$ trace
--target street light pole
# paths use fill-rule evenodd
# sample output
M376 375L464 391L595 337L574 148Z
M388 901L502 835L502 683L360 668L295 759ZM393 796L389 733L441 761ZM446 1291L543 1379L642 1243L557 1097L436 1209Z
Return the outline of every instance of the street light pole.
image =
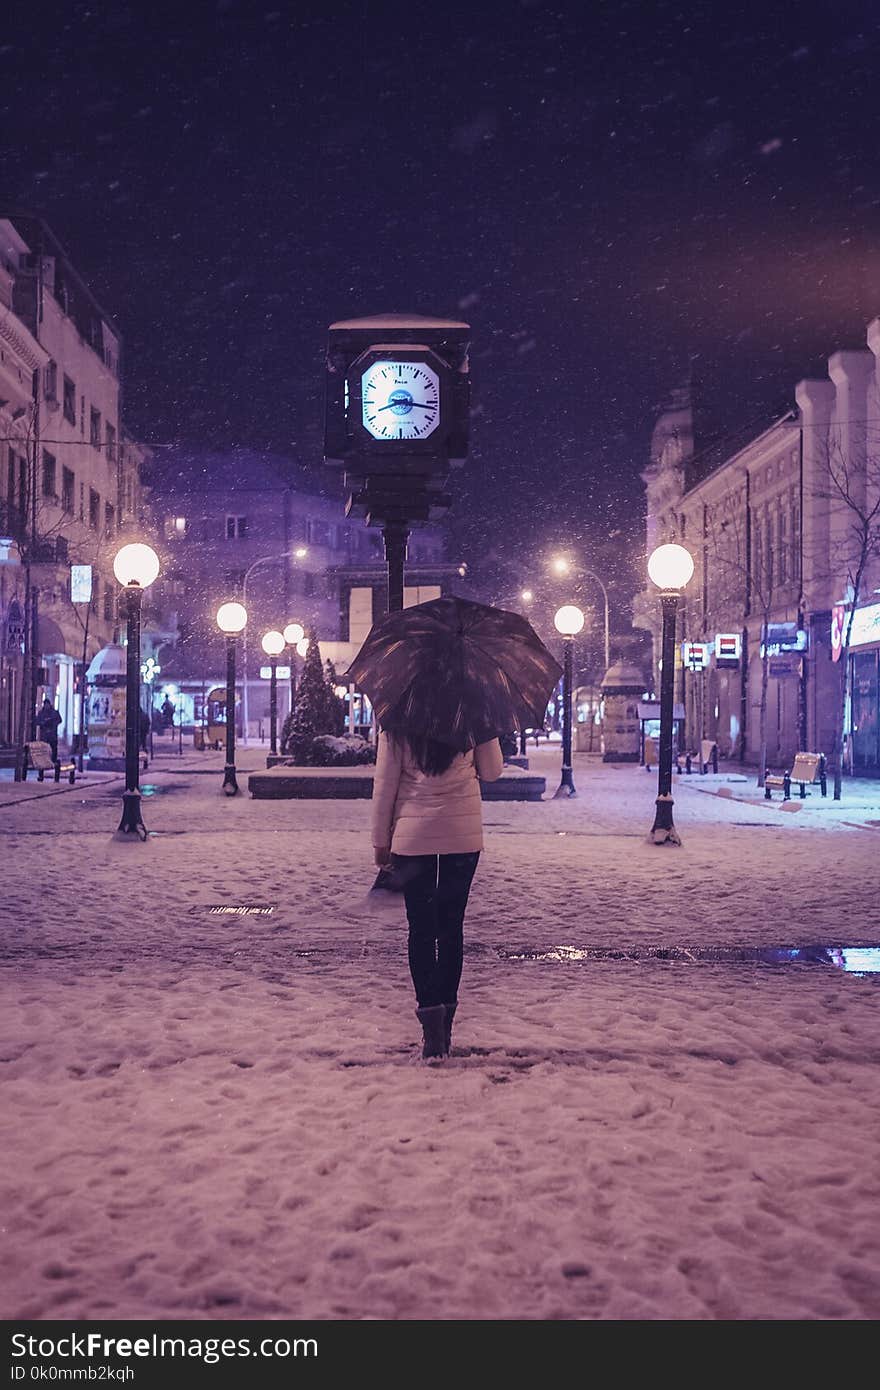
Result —
M278 657L284 649L286 642L283 633L276 630L270 630L263 635L262 642L262 648L270 659L270 757L277 755L277 669Z
M609 669L611 664L610 655L610 610L608 592L605 584L593 570L579 564L574 567L576 575L591 578L600 588L603 594L604 608L604 650L605 672ZM557 574L564 576L570 574L572 567L565 556L558 556L553 560L552 565Z
M235 758L235 640L237 635L245 630L247 621L247 612L242 604L233 602L221 605L216 620L219 628L226 635L226 758L222 791L229 797L236 795L239 790L236 774Z
M604 651L605 671L607 672L611 665L610 652L610 625L609 602L607 588L601 579L591 570L585 568L582 572L597 583L602 591L604 603Z
M252 572L262 564L287 559L304 559L308 552L306 547L299 547L291 553L289 550L276 554L260 557L253 561L244 574L242 585L242 604L247 610L247 583ZM248 695L248 655L247 632L245 628L242 640L243 719L242 744L248 745L249 706Z
M139 788L140 703L140 654L141 608L143 592L159 575L159 559L148 545L132 543L123 546L114 558L113 567L116 578L124 588L126 599L126 715L125 734L126 760L122 818L116 833L120 840L132 835L143 841L147 834L141 814L141 798Z
M229 633L226 638L227 657L226 688L226 759L222 789L227 796L237 795L239 788L237 782L235 763L235 636Z
M574 605L565 605L555 614L554 623L564 640L563 686L563 741L561 782L553 798L575 797L577 793L573 780L572 757L572 697L573 675L573 637L582 630L584 623L584 613Z
M692 575L694 566L690 553L682 545L664 544L653 551L648 562L649 577L661 589L662 631L661 639L660 730L658 761L658 790L654 822L649 836L653 844L680 846L681 841L673 822L672 771L672 755L674 712L674 686L676 619L680 593Z

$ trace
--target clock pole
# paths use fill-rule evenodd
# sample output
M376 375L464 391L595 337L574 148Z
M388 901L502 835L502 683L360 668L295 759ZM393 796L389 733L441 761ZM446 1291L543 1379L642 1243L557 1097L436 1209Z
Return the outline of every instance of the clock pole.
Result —
M388 589L387 612L402 611L404 604L404 569L407 551L407 544L410 532L406 523L399 521L386 521L383 527L385 554L388 570Z

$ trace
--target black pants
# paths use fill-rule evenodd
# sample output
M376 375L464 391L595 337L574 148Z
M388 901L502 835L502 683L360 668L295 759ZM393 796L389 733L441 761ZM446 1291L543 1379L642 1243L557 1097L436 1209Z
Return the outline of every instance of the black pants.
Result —
M415 856L394 855L394 862L403 883L409 929L408 950L410 969L419 1008L456 1003L463 959L463 921L472 881L480 855L478 851L473 853Z

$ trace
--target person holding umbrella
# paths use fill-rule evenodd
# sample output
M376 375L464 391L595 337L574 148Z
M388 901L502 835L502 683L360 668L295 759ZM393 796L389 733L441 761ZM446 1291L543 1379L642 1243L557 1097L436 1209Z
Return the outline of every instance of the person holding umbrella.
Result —
M408 958L423 1035L422 1057L430 1060L449 1054L463 960L463 922L471 885L483 845L480 780L497 780L504 767L498 733L537 722L559 677L560 667L522 616L455 598L442 598L389 614L374 626L346 676L371 698L380 727L372 807L372 841L377 866L392 870L402 886L409 928Z

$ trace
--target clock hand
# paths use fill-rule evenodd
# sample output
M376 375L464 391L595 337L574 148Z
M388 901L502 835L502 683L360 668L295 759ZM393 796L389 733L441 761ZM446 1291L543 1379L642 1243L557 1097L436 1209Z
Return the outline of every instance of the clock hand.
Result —
M379 412L385 410L404 404L409 407L416 406L425 409L436 409L436 405L429 403L424 403L412 400L407 402L396 401L392 401L379 408Z

